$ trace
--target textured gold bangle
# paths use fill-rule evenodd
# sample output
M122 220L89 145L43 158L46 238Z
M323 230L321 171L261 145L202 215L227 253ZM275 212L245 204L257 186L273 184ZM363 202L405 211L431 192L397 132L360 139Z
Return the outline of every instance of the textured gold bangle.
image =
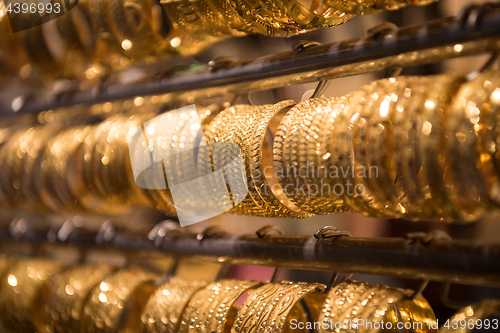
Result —
M242 332L248 333L255 332L265 332L274 333L282 332L286 327L290 315L301 322L307 321L307 316L303 313L300 307L299 301L307 296L324 288L324 285L313 283L297 283L286 281L279 282L266 284L252 292L251 292L238 313L237 317L231 332L237 333Z
M81 320L84 306L93 289L107 274L111 273L111 269L103 264L99 266L80 266L72 269L60 275L55 281L44 310L44 331L48 333L77 332L81 332L82 326Z
M483 327L487 329L484 324L487 318L499 312L500 310L500 301L496 300L489 300L487 299L463 308L447 320L447 326L442 326L438 333L470 333L476 329L480 329ZM488 327L493 327L490 323Z
M247 170L248 179L247 179L250 196L255 202L259 206L267 212L267 216L282 217L302 218L311 216L312 215L301 210L296 210L292 207L286 205L287 202L277 196L282 194L282 189L273 189L266 176L267 167L273 167L273 144L271 143L268 151L264 151L264 144L270 121L281 112L287 112L297 101L284 101L274 105L268 105L259 107L258 117L251 124L249 128L249 140L245 150L245 163ZM268 164L264 163L267 157ZM270 176L275 178L275 175ZM274 143L274 136L272 141Z
M1 278L0 285L1 292L0 297L0 311L2 314L2 325L7 329L14 332L34 332L42 328L42 314L43 306L50 288L50 278L63 270L62 266L52 261L41 259L21 260L6 270Z
M95 287L85 305L82 317L82 323L86 330L98 333L125 332L138 330L140 325L140 314L147 300L156 288L154 282L159 276L140 269L127 269L117 272L101 281L99 285Z
M416 127L422 128L416 115L424 93L426 89L430 84L430 79L423 77L406 77L396 79L405 87L399 97L396 105L396 109L391 118L394 129L393 152L393 158L396 164L397 178L394 184L395 193L401 202L400 210L405 218L412 219L422 215L427 216L431 216L426 212L430 209L424 204L425 199L420 189L417 184L417 176L421 168L420 155L416 148L417 142L415 137Z
M183 313L179 324L178 333L195 332L218 333L227 332L232 324L236 312L235 303L239 297L243 295L244 293L261 285L263 283L256 281L224 280L219 282L215 282L196 292L191 298Z
M341 331L350 332L368 331L375 327L377 331L387 329L396 329L401 316L403 327L411 327L407 332L433 332L437 325L435 316L429 304L421 296L414 300L410 300L407 296L407 291L354 281L344 281L330 291L322 307L318 321L321 325L319 331L320 333ZM421 331L417 330L419 326L413 323L421 324Z
M352 99L353 107L347 110L349 113L347 118L350 119L350 123L349 128L352 132L351 136L353 141L353 151L354 163L351 170L354 183L354 203L358 209L365 214L372 216L384 218L391 217L395 217L394 213L387 210L385 205L381 201L381 195L379 189L374 188L363 172L359 172L369 168L368 160L367 141L368 130L367 125L373 111L373 105L379 97L377 90L379 87L379 82L373 82L372 84L364 86L358 92L354 93Z
M449 105L451 101L451 97L456 94L459 87L464 81L464 76L456 74L445 74L435 78L432 87L428 87L428 93L422 106L420 115L422 123L420 138L420 154L422 157L422 172L419 179L419 185L423 188L427 201L433 201L437 207L437 211L434 212L436 218L450 220L456 219L461 220L460 208L456 205L456 191L453 190L452 185L445 183L445 171L443 146L441 143L443 139L444 126L443 121L447 114Z
M340 179L342 172L335 172L338 168L335 161L336 155L329 150L328 143L332 135L332 131L339 126L338 117L345 112L345 108L349 107L348 96L329 99L315 99L302 102L294 106L285 116L281 122L274 143L274 161L276 172L283 190L293 203L305 211L317 214L326 214L336 212L345 212L351 210L346 193L338 191L337 184L344 188L344 184ZM301 195L301 188L308 192ZM340 140L333 140L339 145ZM306 171L305 175L301 171Z
M206 285L206 283L201 281L190 281L174 278L159 287L149 300L144 309L141 316L141 333L175 333L177 329L180 318L184 309L194 292Z

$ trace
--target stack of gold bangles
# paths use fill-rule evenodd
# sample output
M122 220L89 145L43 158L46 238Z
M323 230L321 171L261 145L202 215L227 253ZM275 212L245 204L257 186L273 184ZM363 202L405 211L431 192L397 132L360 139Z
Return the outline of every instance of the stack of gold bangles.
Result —
M299 218L338 212L360 212L367 215L390 218L437 219L448 221L472 221L489 211L496 211L500 204L500 165L498 120L500 108L500 71L486 71L468 82L463 75L448 74L432 77L399 77L374 82L347 96L303 101L284 101L275 105L252 106L244 105L229 107L217 114L207 109L198 109L202 128L207 144L225 142L241 150L242 165L232 165L226 172L243 175L249 194L231 208L230 213L262 216ZM182 183L204 168L206 172L218 169L234 156L230 149L223 150L219 160L205 153L187 149L198 135L187 122L178 122L167 112L150 125L139 127L153 115L116 115L97 125L61 129L49 124L11 131L0 144L0 195L4 208L30 210L40 212L82 211L104 214L119 214L135 206L153 206L170 215L176 215L171 193L164 179L143 189L136 185L129 156L150 151L165 152L177 158L163 165L164 171L177 183ZM140 141L128 148L133 136L141 133ZM200 188L200 192L213 190Z
M314 1L288 0L232 1L228 0L170 1L146 0L80 0L70 11L47 24L37 26L13 34L8 20L28 20L26 6L20 7L21 2L0 2L0 70L26 78L31 74L41 72L44 78L67 78L93 79L105 75L111 69L125 68L135 61L146 63L167 55L179 54L185 56L196 53L205 47L224 37L244 35L250 33L277 36L285 36L306 32L322 27L336 26L347 21L356 15L372 13L384 10L395 10L407 5L426 5L437 0L322 0ZM52 11L52 3L49 8L37 14L43 15Z
M96 332L261 332L315 331L320 332L382 332L403 329L407 332L437 332L436 319L430 306L422 296L414 298L411 291L347 280L326 291L324 285L313 283L299 283L283 281L269 283L229 279L212 282L188 280L175 277L163 282L161 277L138 267L124 268L117 270L107 266L81 265L68 269L46 259L25 259L14 262L2 257L5 262L0 273L0 321L3 328L9 332L45 332L49 333Z

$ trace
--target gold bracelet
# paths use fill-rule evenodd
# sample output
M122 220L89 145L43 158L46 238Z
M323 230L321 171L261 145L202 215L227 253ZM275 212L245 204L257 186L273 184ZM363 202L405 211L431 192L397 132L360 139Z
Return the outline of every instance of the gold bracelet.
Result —
M140 326L140 314L147 301L156 288L154 281L160 277L158 275L139 269L134 268L119 271L101 281L99 285L95 287L84 307L82 318L82 323L86 330L98 333L106 333L138 330Z
M349 113L347 117L350 121L349 130L353 133L349 135L353 140L353 152L354 162L351 171L354 183L354 203L362 213L375 217L388 218L395 217L394 213L387 210L385 205L382 201L381 195L379 189L374 187L365 175L366 171L369 166L368 162L367 139L368 130L367 125L373 111L372 105L379 99L378 89L379 83L374 81L372 84L365 86L353 95L352 99L353 107L348 109Z
M421 296L414 300L408 298L408 291L354 281L344 281L329 291L328 295L322 307L318 321L320 325L319 333L343 331L348 332L356 332L370 330L375 327L377 331L396 329L398 323L410 332L431 332L436 330L437 322L431 307L425 299Z
M477 143L476 147L475 166L479 173L487 192L489 205L491 210L500 208L500 161L498 157L499 131L498 123L500 106L500 91L499 87L500 73L498 70L492 70L480 75L471 83L463 87L459 96L466 93L467 105L460 104L464 101L458 97L454 105L465 111L468 121L474 124L473 129L476 136Z
M99 266L80 266L72 269L62 274L56 279L48 299L45 305L44 318L44 325L51 328L44 330L48 333L69 332L81 332L81 321L84 305L95 286L102 281L105 276L112 272L109 266L101 265Z
M498 71L486 71L473 80L462 85L449 108L449 114L445 123L447 142L447 156L446 175L448 183L453 183L458 192L459 206L465 216L464 220L476 220L483 215L489 204L490 189L499 183L495 179L495 174L491 172L491 165L492 161L485 158L488 154L481 156L481 133L490 114L491 109L488 105L492 93L500 82Z
M231 326L236 312L235 303L239 297L250 290L258 287L263 283L256 281L223 280L219 282L215 282L194 293L185 309L179 322L178 333L195 332L209 332L222 333L227 331Z
M144 309L141 316L141 333L175 333L184 308L193 294L195 292L207 284L201 281L189 281L177 278L173 278L158 288L149 300Z
M394 184L395 193L401 202L400 210L403 216L408 219L414 219L420 216L430 217L429 208L425 203L425 199L417 183L417 176L421 168L420 156L417 150L416 131L416 127L421 126L416 114L427 87L431 84L430 78L422 77L405 77L403 82L403 78L396 78L405 87L399 97L396 105L396 109L391 118L394 130L393 149L393 158L396 164L397 178Z
M315 283L297 283L286 281L282 281L274 283L269 283L251 292L239 311L231 332L236 333L245 332L249 333L254 332L266 332L275 333L282 332L290 322L291 317L300 322L304 322L308 319L300 305L300 300L307 297L311 294L318 292L326 286Z
M267 212L267 216L282 217L301 218L310 217L312 214L307 213L293 206L286 200L284 200L286 196L281 188L275 189L273 185L279 186L279 183L271 184L266 173L268 167L273 167L273 145L275 136L271 133L273 137L270 144L267 145L267 152L265 145L265 140L270 123L274 117L284 112L288 112L291 107L297 103L296 101L284 101L274 105L268 105L259 107L258 116L251 124L249 131L249 140L245 150L245 163L247 170L247 179L250 196L255 202L259 206ZM276 176L272 173L271 178Z
M334 160L337 156L329 150L328 142L331 138L333 130L337 128L339 124L337 116L345 111L349 104L347 96L329 99L315 99L302 102L294 106L284 117L279 126L274 143L274 164L282 189L292 202L301 209L316 214L327 214L337 212L346 212L352 210L346 193L338 191L338 186L344 187L340 178L342 172L335 172L337 166ZM300 195L301 189L305 189L306 193ZM340 144L340 140L335 143ZM306 174L301 173L305 170Z
M1 278L0 287L2 291L0 295L0 312L2 315L2 325L7 329L14 332L34 332L43 329L41 311L48 295L50 289L51 277L63 270L62 266L55 262L43 259L30 259L19 261L4 272Z
M492 315L497 314L500 310L500 301L487 299L463 308L447 320L447 325L442 326L438 333L469 333L476 329L483 327L487 329L493 325L488 321L488 328L484 326L488 318Z
M422 157L422 172L419 176L419 184L424 190L426 196L427 202L431 201L436 204L438 210L434 212L436 218L443 220L461 220L463 216L461 216L460 209L456 203L456 191L453 190L453 185L445 183L444 156L442 141L442 136L444 129L443 121L447 114L451 96L455 95L459 87L464 82L464 76L456 74L445 74L435 78L432 87L428 87L428 92L423 104L420 106L422 110L420 114L422 125L419 135L420 156Z

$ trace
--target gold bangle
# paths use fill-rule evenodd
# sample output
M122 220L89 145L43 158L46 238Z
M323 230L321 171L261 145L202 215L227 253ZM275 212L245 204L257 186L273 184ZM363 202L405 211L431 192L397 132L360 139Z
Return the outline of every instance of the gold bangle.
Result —
M476 220L483 215L489 204L489 190L495 186L495 175L491 173L491 161L485 158L488 154L481 156L481 132L490 114L491 109L488 105L491 94L500 82L500 77L497 71L486 71L473 80L462 85L450 105L446 123L447 151L446 179L448 183L452 184L457 188L459 202L458 203L465 220Z
M93 289L107 274L111 273L111 268L100 264L100 266L80 266L72 269L62 274L56 279L45 307L44 316L44 323L45 331L49 333L68 332L81 332L81 321L84 305Z
M429 207L424 203L425 199L420 189L417 184L417 176L421 168L420 156L416 145L418 144L415 135L417 124L421 125L417 116L417 111L427 87L431 84L430 78L422 77L404 77L405 82L401 82L402 78L397 79L405 87L399 97L396 105L396 109L391 118L394 129L393 152L393 158L396 165L397 175L397 179L394 184L395 191L401 202L400 210L404 217L408 219L413 219L423 216L430 218Z
M432 201L437 207L437 211L434 212L436 218L443 220L461 220L460 208L456 204L456 191L453 190L452 184L445 184L444 156L443 147L441 143L444 126L443 122L448 112L448 107L451 101L449 97L455 95L459 87L464 81L464 76L456 74L447 74L436 77L431 87L428 87L428 92L423 104L420 106L422 110L420 114L422 125L420 132L417 132L420 138L420 154L422 158L422 171L418 179L420 187L424 189L424 193L428 202Z
M251 124L249 128L249 140L245 150L245 163L247 171L247 180L250 196L255 202L259 206L267 212L267 216L299 218L311 217L313 215L296 208L293 204L287 200L283 200L286 196L281 188L275 189L273 185L279 185L279 183L271 183L266 175L266 170L269 166L274 167L273 162L273 145L275 136L271 133L273 137L266 151L265 142L266 137L269 126L273 118L281 113L288 112L291 107L298 103L294 101L289 100L278 103L274 105L268 105L259 107L258 116ZM271 177L276 177L272 174Z
M195 332L209 332L222 333L227 331L231 326L236 312L235 303L239 297L249 290L259 287L263 283L256 281L223 280L219 282L215 282L194 293L186 307L179 322L178 333Z
M184 309L194 292L206 285L206 283L201 281L189 281L177 278L173 278L158 288L149 300L144 309L141 316L141 333L175 333L181 316Z
M439 333L469 333L479 327L479 323L483 324L491 315L497 314L500 310L500 300L491 300L487 299L463 308L447 320L448 325L440 327Z
M379 190L374 188L368 179L364 178L364 173L357 172L368 167L367 135L368 131L367 126L372 110L372 104L375 103L379 96L377 93L378 83L374 82L365 86L353 95L352 100L352 108L348 109L349 113L347 117L350 121L349 130L347 131L352 131L353 151L354 163L351 170L354 183L354 203L362 213L367 214L371 216L385 218L395 217L395 214L387 210L385 206L381 201Z
M82 324L85 325L85 329L98 333L104 333L119 332L131 330L138 330L140 325L140 314L147 300L156 288L154 282L159 276L140 269L133 268L119 271L101 281L99 285L95 287L84 307L82 318Z
M317 283L297 283L286 281L281 281L274 283L269 283L251 292L239 311L231 332L235 333L244 332L266 332L275 333L282 332L286 327L292 317L298 321L303 322L307 320L304 310L299 303L301 299L308 297L309 295L324 289L325 286Z
M43 259L31 259L19 261L5 271L1 278L0 287L2 291L0 295L0 311L2 319L2 325L7 329L16 332L34 332L43 328L41 311L46 300L49 290L52 276L62 271L63 267L55 262Z
M392 158L393 154L392 150L393 134L394 131L391 119L396 111L396 103L406 85L406 78L396 79L392 78L378 81L379 84L375 94L378 95L371 107L367 121L367 143L366 147L367 151L367 164L363 166L365 169L358 171L363 173L369 184L372 191L377 194L381 206L393 213L395 217L401 217L404 210L401 205L401 201L395 193L395 183L398 177L395 162Z
M379 327L381 331L385 329L395 329L400 321L399 316L401 316L403 327L411 327L408 332L433 331L437 326L436 318L428 302L421 296L414 300L408 298L408 291L354 281L344 281L330 291L322 307L318 321L321 325L318 331L322 333L329 332L336 332L341 329L347 332L355 332L368 330L368 326L360 327L362 325L371 325L371 327ZM418 331L418 327L422 327L420 331Z
M337 116L345 111L348 106L348 98L339 97L330 99L315 99L302 102L294 106L284 117L279 126L274 143L274 164L281 172L276 171L282 189L293 203L305 211L316 214L326 214L336 212L347 212L351 210L348 200L343 193L334 194L337 189L337 184L344 186L333 171L337 166L334 160L336 156L329 150L328 143L333 130L339 126ZM299 194L301 188L305 188L309 192L305 195ZM306 175L300 173L305 167Z
M474 132L477 137L476 155L475 164L480 175L487 192L490 206L489 209L494 210L500 208L500 161L498 157L499 131L499 127L498 123L500 106L500 91L499 87L500 73L498 70L492 70L478 76L474 81L477 82L474 87L470 86L470 93L463 91L470 96L466 96L468 101L466 107L459 104L464 101L457 98L456 104L465 109L466 114L474 125ZM477 119L476 116L479 116L479 122L476 123ZM480 114L476 115L478 109Z

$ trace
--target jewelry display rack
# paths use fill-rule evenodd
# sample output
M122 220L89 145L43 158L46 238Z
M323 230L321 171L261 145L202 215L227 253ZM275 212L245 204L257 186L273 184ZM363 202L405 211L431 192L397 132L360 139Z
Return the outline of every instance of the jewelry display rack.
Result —
M291 51L240 62L224 59L217 59L195 70L182 71L170 77L156 76L154 81L126 86L111 82L102 82L92 91L69 91L58 94L40 94L24 98L21 106L8 101L0 101L0 115L7 116L53 110L85 104L89 105L132 98L159 95L172 102L180 101L193 103L207 98L282 87L301 83L320 82L313 96L319 96L327 81L336 78L383 70L393 74L405 67L429 64L453 58L489 53L493 56L486 66L497 60L500 53L500 5L467 6L457 17L440 19L420 25L396 29L389 24L376 27L364 37L323 45L307 41L295 43ZM112 249L127 253L152 252L179 257L200 257L206 260L233 265L251 265L304 270L313 270L385 276L422 280L424 285L429 281L500 287L500 244L486 244L470 241L451 240L445 233L413 233L404 238L358 238L332 227L325 227L312 236L270 235L271 227L260 230L254 235L235 236L213 227L198 234L186 232L164 222L155 227L147 238L133 236L106 223L96 234L66 223L62 228L47 230L28 229L21 232L10 230L0 230L0 245L23 241L30 244L50 244L81 248Z
M399 68L429 64L448 59L492 52L496 54L500 49L500 10L497 5L473 5L466 8L458 16L435 20L421 25L411 26L398 29L394 25L386 24L373 28L367 36L324 45L307 41L295 43L291 51L239 62L227 58L217 59L197 70L181 70L169 77L156 76L155 80L148 83L125 85L114 82L102 82L91 91L72 90L54 95L46 92L33 96L17 97L24 103L15 103L0 101L0 114L5 115L39 112L82 104L95 104L141 96L162 95L163 100L193 103L198 100L230 94L236 94L281 87L296 84L330 80L336 78L382 70L391 70Z

